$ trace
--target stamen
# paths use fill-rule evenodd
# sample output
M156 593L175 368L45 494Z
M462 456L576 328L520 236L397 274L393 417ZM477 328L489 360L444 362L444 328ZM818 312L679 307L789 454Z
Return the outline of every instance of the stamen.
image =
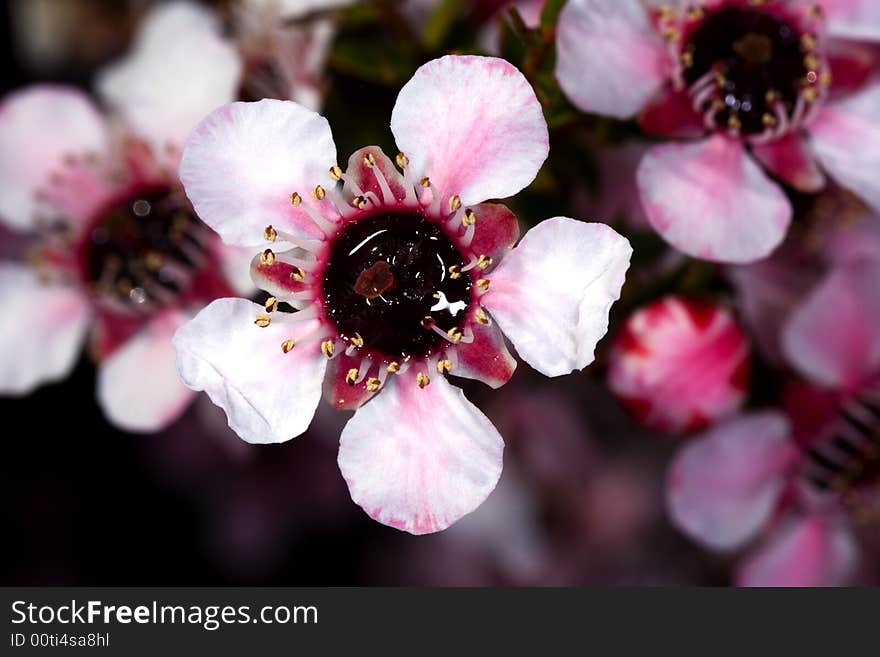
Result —
M262 314L258 314L254 322L259 328L264 328L269 326L271 321L270 316Z
M335 351L335 341L328 339L321 342L321 350L323 354L328 358L333 358Z
M388 364L387 368L387 372L391 374L395 374L399 372L401 368L400 364L396 361L393 361Z
M384 174L377 165L375 157L372 153L368 152L364 159L364 164L372 170L378 184L382 193L385 204L393 204L396 200Z
M430 384L430 379L427 374L421 372L417 374L417 383L420 388L423 389Z
M442 359L437 364L437 371L442 375L447 375L451 373L453 369L453 363L448 359Z
M382 386L382 382L379 378L371 377L367 379L365 386L367 390L371 392L375 392L379 390Z
M282 351L285 355L288 353L295 347L296 343L294 339L288 339L283 342L281 346Z
M265 240L271 242L275 242L277 238L278 234L276 230L275 230L271 224L264 229L264 233L263 235Z
M490 320L488 315L483 308L479 307L475 311L474 316L476 321L481 324L485 325L489 324Z
M277 310L278 306L278 301L276 297L270 295L266 300L264 304L265 310L266 308L267 313L271 313Z

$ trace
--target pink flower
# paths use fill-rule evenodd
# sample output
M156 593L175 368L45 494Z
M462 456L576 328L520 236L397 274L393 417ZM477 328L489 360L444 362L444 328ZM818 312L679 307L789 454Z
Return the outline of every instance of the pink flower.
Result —
M91 350L99 361L97 398L110 420L127 431L155 431L179 416L193 394L177 378L171 338L177 327L207 301L235 292L221 268L244 262L212 236L199 222L167 167L176 165L181 138L198 115L229 99L237 85L239 65L233 49L213 30L205 12L186 5L167 5L151 14L130 57L103 73L100 86L110 104L125 118L137 137L119 135L116 124L101 115L85 95L72 89L42 84L10 94L0 105L0 216L7 226L37 239L27 263L5 259L0 266L0 293L5 309L0 327L4 358L0 373L0 393L23 396L41 384L59 380L70 371L88 335Z
M641 309L631 316L616 337L609 355L608 383L610 388L642 423L651 428L673 432L691 431L705 426L735 412L744 400L748 376L749 345L745 334L728 311L720 305L692 301L676 297L665 297Z
M762 585L830 585L844 583L857 566L859 552L852 526L880 518L880 433L880 389L880 306L876 293L880 280L880 259L858 258L836 265L785 321L781 345L786 357L805 377L826 390L792 389L799 395L788 404L795 427L780 413L767 412L734 421L687 445L673 463L668 480L668 503L673 519L685 532L715 549L736 549L763 535L763 539L743 563L737 575L739 583Z
M697 3L673 3L660 9L636 0L570 0L559 15L557 75L563 90L580 109L624 119L637 115L645 131L671 137L687 137L693 140L652 146L638 168L638 189L650 223L671 245L692 256L721 262L746 263L765 257L782 242L792 217L791 205L772 175L802 191L815 192L825 184L824 172L880 209L880 109L880 83L867 83L873 64L871 52L844 39L880 39L880 5L862 0L769 0L757 3L746 0L709 0Z
M231 103L208 116L192 134L182 157L181 178L198 214L229 243L263 248L251 267L256 284L271 294L264 307L242 299L217 300L176 333L180 376L192 389L203 390L226 411L230 426L247 442L283 442L304 432L323 393L336 408L358 410L342 432L338 461L354 501L380 522L417 534L439 531L480 505L500 477L503 442L495 427L444 378L450 373L500 387L511 375L516 364L503 343L502 329L524 360L546 375L557 376L586 366L606 329L609 308L620 292L631 250L627 242L607 226L556 217L530 231L511 254L519 232L515 216L504 206L484 200L511 196L532 181L548 153L548 132L538 101L523 75L501 59L449 56L425 64L401 90L391 120L402 175L378 147L365 147L351 155L346 172L336 166L336 150L327 120L292 102ZM315 187L328 171L343 187Z

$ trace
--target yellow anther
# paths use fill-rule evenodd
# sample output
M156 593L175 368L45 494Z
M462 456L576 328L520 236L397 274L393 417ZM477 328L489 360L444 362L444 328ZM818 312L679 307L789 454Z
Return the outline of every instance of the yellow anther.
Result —
M327 340L321 342L321 350L324 355L329 358L334 355L335 348L335 344L333 340Z
M818 97L818 91L813 87L807 87L802 90L802 95L805 101L811 103L816 101Z
M295 192L293 192L290 197L291 204L294 206L299 206L302 202L302 198L299 193Z
M371 168L376 165L376 158L372 152L368 152L364 157L363 161L365 166Z
M407 156L403 152L399 152L396 157L396 162L398 167L402 169L406 168L409 164L409 160Z
M686 15L689 20L698 20L702 18L706 14L703 8L699 6L696 6L689 8Z
M832 74L827 71L820 73L819 81L823 88L827 88L831 86L832 82Z
M355 333L354 335L349 338L350 343L357 347L364 347L364 340L359 333Z
M347 371L345 381L350 385L354 385L357 379L358 375L358 371L356 368L352 368Z
M271 313L278 309L278 300L273 296L271 296L266 299L264 306L267 312Z
M484 292L489 288L490 283L489 279L481 278L476 281L476 285L478 289Z
M146 256L145 261L148 268L153 271L158 271L162 267L163 261L162 255L154 251L150 251Z
M395 374L400 371L400 365L397 361L393 361L388 364L386 369L388 373Z
M271 242L275 242L277 238L277 232L272 225L268 225L264 230L263 236L265 240Z
M304 280L305 274L304 270L302 268L294 266L290 274L290 278L291 280L299 282Z
M460 269L460 265L451 265L448 269L451 279L457 279L461 276Z
M686 51L681 53L680 60L682 65L686 68L690 68L693 64L693 55L690 51Z
M274 264L276 259L274 252L270 249L266 249L261 253L260 257L260 261L262 265L270 266Z
M367 205L367 199L363 196L356 196L352 201L352 205L359 209L364 209Z
M804 33L801 37L800 41L802 49L806 51L811 51L816 47L817 43L817 39L814 34L808 33Z
M453 370L453 366L452 361L446 359L440 360L437 364L437 370L441 375L445 375L449 374Z
M424 373L419 372L417 376L417 383L420 388L424 389L430 382L430 378Z
M804 66L809 70L816 70L820 65L820 59L816 55L811 53L805 56L804 61Z
M735 115L729 115L727 123L728 127L733 130L739 130L741 127L741 122L739 118Z
M457 343L462 339L463 333L461 329L457 327L453 327L446 332L451 341Z
M807 14L811 19L817 20L821 19L824 15L823 9L821 5L815 4L817 5L813 5L808 9Z
M369 377L366 382L366 389L371 392L377 392L382 385L379 379L374 377Z
M426 188L430 186L430 181L429 177L425 176L421 178L420 177L419 183L421 186Z
M477 217L475 213L470 209L466 209L462 216L462 224L466 226L471 226L476 223Z
M339 181L342 179L343 173L342 169L337 165L333 165L329 170L329 176L335 181Z
M486 254L481 254L478 259L476 265L479 269L484 270L491 266L492 262L491 257L484 255Z
M286 354L290 352L294 348L296 343L294 339L287 339L282 343L281 347L282 351Z
M460 196L456 195L452 195L449 200L449 204L450 210L455 211L460 208L462 204Z
M258 327L263 328L268 327L271 321L269 316L262 314L258 314L254 322Z
M489 317L487 313L481 308L477 308L474 314L476 321L481 324L485 325L489 323Z
M764 113L762 116L762 121L764 126L769 127L775 126L777 123L776 117L769 113Z
M322 186L318 185L312 192L313 198L319 201L324 200L326 193Z
M779 96L778 92L774 90L770 89L765 93L765 99L766 103L771 104L778 100Z

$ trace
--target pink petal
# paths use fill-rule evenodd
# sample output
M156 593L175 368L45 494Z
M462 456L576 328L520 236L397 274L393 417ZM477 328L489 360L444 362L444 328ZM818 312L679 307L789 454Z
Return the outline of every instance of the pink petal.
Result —
M241 246L264 245L263 231L267 225L302 236L319 237L321 233L303 208L291 205L291 194L296 191L303 197L303 204L311 202L310 191L329 180L327 172L336 162L336 151L329 125L323 117L290 101L266 99L253 103L235 102L214 111L199 124L188 141L181 160L180 177L197 214L229 244Z
M398 201L403 201L407 195L406 184L404 178L385 153L378 146L367 146L356 151L350 156L347 167L344 191L347 199L352 199L360 195L372 192L380 201L385 198L374 168L381 172L386 181L393 196ZM368 165L367 160L368 155L376 162L374 166Z
M856 92L867 83L874 72L877 62L878 54L871 45L849 41L831 39L826 45L826 54L832 77L832 83L831 90L833 97Z
M133 130L162 153L168 144L180 149L191 131L205 115L218 107L235 99L240 80L242 66L234 45L221 36L221 26L213 13L194 4L179 2L158 6L149 13L145 19L130 54L100 72L97 87L105 100L119 112Z
M620 294L632 250L627 240L605 224L579 222L571 218L557 217L543 222L528 232L514 251L489 275L490 288L481 300L523 359L536 369L548 376L557 376L581 369L593 361L595 346L606 332L610 307Z
M798 134L792 133L780 139L763 144L756 144L752 146L752 153L769 171L799 191L807 193L819 192L825 186L825 177L807 148L803 138Z
M723 307L711 304L701 304L676 297L666 297L641 309L629 318L614 343L609 356L608 384L612 391L634 410L641 421L651 428L674 432L698 429L734 412L743 402L747 380L749 346L745 333Z
M530 84L514 66L501 59L471 56L446 56L423 65L400 91L391 117L391 128L399 148L407 155L415 176L428 176L444 198L459 194L463 205L474 205L487 199L509 197L533 182L549 151L548 131L541 107Z
M662 91L659 96L643 108L638 118L640 125L645 132L661 136L682 138L686 137L695 138L702 136L705 132L703 118L693 110L691 95L686 90L675 91L670 88Z
M377 521L413 534L426 534L444 529L479 506L496 486L502 467L503 440L488 418L466 400L461 390L451 385L441 375L431 374L431 383L422 390L415 381L417 366L412 366L407 374L396 376L375 399L358 410L342 432L338 461L353 500Z
M280 313L274 313L269 327L261 328L254 324L256 315L265 311L262 306L243 299L220 299L213 302L177 331L173 341L177 354L178 369L183 382L194 390L203 391L226 412L229 425L241 438L252 443L269 443L286 441L303 433L310 423L320 399L327 359L320 352L319 341L313 340L296 346L288 353L282 353L281 344L288 339L301 341L320 328L316 320L307 320L292 324Z
M41 209L35 192L46 186L53 172L62 170L66 155L82 156L88 153L102 154L106 152L108 138L103 118L87 97L75 89L49 85L38 85L7 95L0 104L0 220L16 230L26 230L32 227Z
M175 353L172 343L174 333L188 318L181 313L172 312L157 317L117 350L98 368L97 385L98 401L107 417L114 425L127 431L138 432L154 432L163 429L179 417L188 406L195 394L181 383L177 370Z
M495 203L482 203L472 208L478 219L475 225L474 235L469 248L472 253L489 256L496 265L509 253L519 239L520 231L516 215L503 204Z
M880 296L876 293L880 287L880 262L866 260L837 266L814 290L792 314L782 332L782 346L787 359L806 376L818 384L849 390L858 387L880 371Z
M339 410L355 410L367 401L372 398L375 393L368 390L366 386L367 379L372 373L365 375L363 379L355 383L349 383L347 376L351 369L359 370L361 363L361 357L349 357L344 352L334 358L330 363L324 383L324 395L326 400L335 408Z
M652 147L642 160L637 173L637 181L645 211L654 228L674 247L694 257L721 262L745 263L760 259L770 254L783 240L792 216L791 204L778 186L769 179L746 153L739 142L718 135L700 142L679 144L673 143Z
M288 251L278 254L272 264L265 264L262 252L252 258L250 266L251 279L258 289L262 290L275 297L282 298L310 289L310 285L302 280L297 280L300 268L283 261L286 256L298 259L304 259L311 256L304 249L295 248Z
M82 347L90 321L88 300L77 289L59 285L51 285L40 282L37 272L28 267L8 263L0 263L0 301L4 310L0 315L0 348L4 356L0 364L0 395L24 396L40 385L57 381L65 377L73 367Z
M809 128L814 153L818 160L837 182L859 195L880 212L880 177L877 173L880 169L880 83L875 83L857 94L848 97L844 100L824 106Z
M874 0L819 0L827 21L827 30L830 35L846 39L875 41L880 40L880 5Z
M782 414L773 411L745 416L726 423L687 443L673 460L667 476L666 501L673 522L686 534L714 549L725 550L738 548L753 538L769 521L786 483L786 478L797 454L795 444L790 438L788 422Z
M496 389L503 385L509 380L516 368L516 361L509 352L505 344L504 338L499 328L493 323L489 325L484 325L472 320L468 323L473 333L474 339L469 343L460 342L455 351L457 359L453 375L478 380Z
M737 573L737 584L741 586L803 587L830 586L841 586L847 584L859 562L859 550L852 532L847 528L834 524L818 515L809 515L800 519L792 521L775 532L768 542L746 559Z
M557 32L557 54L556 75L563 90L576 106L582 110L624 119L632 117L651 100L660 89L671 69L670 58L665 45L650 23L647 11L639 0L569 0L560 14Z

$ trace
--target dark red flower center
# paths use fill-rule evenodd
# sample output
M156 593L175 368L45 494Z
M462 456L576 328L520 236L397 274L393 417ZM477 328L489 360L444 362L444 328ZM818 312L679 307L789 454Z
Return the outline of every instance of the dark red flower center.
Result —
M459 250L438 225L417 212L384 212L348 222L335 237L323 276L323 300L326 314L336 325L343 339L390 359L431 355L444 340L438 331L447 332L461 325L470 302L472 281L470 274L461 270L465 263Z
M718 127L732 129L746 135L756 135L797 118L798 104L815 101L821 69L824 63L813 51L816 44L815 36L798 27L794 18L786 16L781 9L772 5L743 6L728 4L715 9L701 10L706 13L688 24L683 36L682 57L685 83L690 90L698 110L707 116L708 122Z
M185 201L173 194L169 186L151 186L129 192L101 211L80 244L79 253L82 274L87 284L103 299L131 308L150 307L167 304L185 291L191 280L191 275L200 265L204 257L204 228Z

